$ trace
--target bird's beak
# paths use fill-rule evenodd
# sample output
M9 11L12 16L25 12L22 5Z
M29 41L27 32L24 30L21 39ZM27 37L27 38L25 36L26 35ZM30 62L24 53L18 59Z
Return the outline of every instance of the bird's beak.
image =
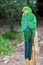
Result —
M24 13L24 10L22 10L22 13Z

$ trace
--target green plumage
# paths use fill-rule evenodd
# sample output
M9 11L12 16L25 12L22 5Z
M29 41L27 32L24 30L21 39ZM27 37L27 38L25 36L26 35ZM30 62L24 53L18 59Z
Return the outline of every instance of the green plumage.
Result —
M27 17L28 15L28 25L32 30L34 33L36 29L36 18L33 13L28 13L24 15L22 15L21 26L23 32L25 30L27 25L26 26Z
M21 26L23 34L25 30L26 32L26 27L28 26L32 31L32 35L34 36L36 29L36 18L33 13L27 13L24 15L22 15ZM26 39L30 40L28 39L30 39L29 36L33 37L28 33L28 34L25 32L27 36ZM27 20L28 17L28 21ZM26 21L27 21L27 22L26 22ZM27 23L28 22L28 24Z

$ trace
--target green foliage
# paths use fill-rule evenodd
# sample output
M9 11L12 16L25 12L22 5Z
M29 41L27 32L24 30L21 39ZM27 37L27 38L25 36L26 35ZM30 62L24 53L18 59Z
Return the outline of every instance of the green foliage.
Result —
M23 41L23 37L21 32L19 32L15 34L16 37L17 38L12 41L13 46L14 46L21 43Z
M12 49L11 45L9 41L4 39L1 34L0 36L0 54L3 55L7 55L14 52L13 47Z
M4 18L5 19L5 23L10 26L10 27L13 32L13 28L16 21L20 22L18 21L20 21L21 11L22 7L26 4L26 0L0 0L0 18Z
M20 41L22 38L22 33L15 30L14 32L10 31L6 32L5 33L3 36L3 38L11 40L16 40L16 39Z
M6 39L10 40L12 42L12 46L13 44L14 46L22 42L23 40L22 33L19 31L15 30L14 32L10 31L4 33L6 34L3 34L3 38Z
M12 39L16 39L16 33L11 31L7 31L9 32L4 32L6 33L2 36L6 39L10 39L8 40Z

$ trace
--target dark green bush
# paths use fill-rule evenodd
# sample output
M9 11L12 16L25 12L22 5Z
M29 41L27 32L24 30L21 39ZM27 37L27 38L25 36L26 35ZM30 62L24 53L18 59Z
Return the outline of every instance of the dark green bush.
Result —
M21 17L21 10L24 5L25 5L26 1L27 0L0 0L0 19L4 19L2 18L6 19L4 20L5 24L9 25L12 31L13 31L13 28L16 21L19 22Z
M16 37L14 33L12 32L7 32L3 35L5 39L15 39Z
M17 31L11 32L13 31L7 31L9 32L4 32L6 33L2 36L6 39L10 39L8 40L12 39L16 39L17 37L18 32Z

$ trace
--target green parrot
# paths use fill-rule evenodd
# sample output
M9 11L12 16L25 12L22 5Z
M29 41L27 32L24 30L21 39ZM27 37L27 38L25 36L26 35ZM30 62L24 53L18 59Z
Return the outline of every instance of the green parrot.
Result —
M21 28L24 35L25 42L25 58L27 58L31 59L32 50L32 46L35 34L36 28L36 18L34 14L32 13L32 9L30 7L26 6L24 8L23 6L22 12L23 12L21 20ZM29 46L29 48L27 49L26 46ZM28 51L27 53L26 50L28 50ZM29 45L26 45L27 44Z

